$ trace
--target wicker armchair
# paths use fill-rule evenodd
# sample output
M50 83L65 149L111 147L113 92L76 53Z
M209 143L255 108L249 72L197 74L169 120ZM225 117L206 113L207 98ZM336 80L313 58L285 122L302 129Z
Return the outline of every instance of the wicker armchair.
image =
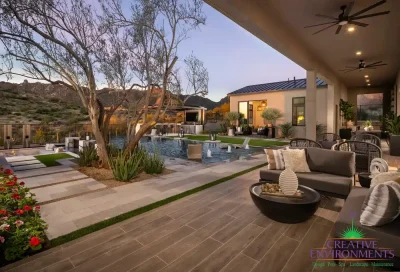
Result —
M324 141L328 141L335 142L342 139L341 138L339 135L338 135L334 133L323 133L322 136L322 140Z
M299 147L303 148L312 147L322 148L321 144L315 141L303 138L295 138L290 141L290 147Z
M380 147L372 143L367 142L363 141L354 141L350 140L350 141L343 142L335 145L335 150L344 151L353 151L356 155L356 172L360 173L365 172L369 173L369 170L371 162L374 158L382 158L382 151Z
M360 141L365 142L372 143L378 146L379 147L381 147L381 139L375 135L367 133L358 133L354 135L353 135L351 139L353 141Z

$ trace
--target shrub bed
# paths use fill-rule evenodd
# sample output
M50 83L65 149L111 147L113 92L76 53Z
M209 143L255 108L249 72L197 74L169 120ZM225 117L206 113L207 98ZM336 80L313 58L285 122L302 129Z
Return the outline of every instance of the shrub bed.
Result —
M0 168L0 265L7 263L3 260L10 261L19 259L41 249L46 240L45 231L47 227L46 223L41 218L39 212L41 206L35 206L36 202L34 198L34 194L30 192L29 188L24 187L24 182L18 180L11 170Z

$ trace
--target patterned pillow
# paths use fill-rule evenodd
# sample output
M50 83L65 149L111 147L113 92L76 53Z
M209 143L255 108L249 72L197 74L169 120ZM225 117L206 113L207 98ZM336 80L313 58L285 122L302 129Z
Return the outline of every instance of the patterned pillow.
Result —
M285 166L283 157L282 153L282 149L275 150L273 149L264 149L265 152L267 156L268 168L268 169L273 170L281 170L285 169Z
M400 173L398 172L385 172L383 173L377 174L371 181L371 186L369 187L372 187L385 182L390 181L396 181L399 177L400 179Z
M311 172L308 165L306 158L306 154L304 149L289 149L287 150L283 150L282 152L285 165L286 168L290 167L292 171L297 172Z
M362 208L360 219L360 224L367 226L381 226L390 223L398 217L400 213L400 185L393 181L388 181L374 186L370 188L369 192L364 201Z

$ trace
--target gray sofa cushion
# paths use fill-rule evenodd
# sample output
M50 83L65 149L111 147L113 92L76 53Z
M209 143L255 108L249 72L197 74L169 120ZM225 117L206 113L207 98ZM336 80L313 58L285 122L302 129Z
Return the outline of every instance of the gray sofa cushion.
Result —
M353 215L356 211L356 215L354 219L354 225L365 233L365 237L370 238L374 238L378 240L378 246L386 248L394 248L396 257L400 257L400 217L388 224L378 227L373 227L365 226L361 225L360 220L360 216L361 208L365 198L369 191L369 188L354 187L351 191L341 211L335 224L335 233L336 237L340 237L340 234L351 225L352 221L351 215Z
M322 172L340 176L351 177L355 176L355 156L353 152L339 151L328 150L319 148L307 148L307 160L310 170L313 171Z
M331 174L319 172L311 172L309 173L296 173L300 184L314 189L319 191L323 191L337 194L347 196L351 189L353 181L353 177L347 177L339 176ZM260 178L269 181L278 182L280 173L283 171L281 170L270 170L263 168L260 172Z
M334 144L335 145L338 142L334 141L328 141L324 140L326 141L319 141L319 142L321 145L323 149L328 149L330 150Z

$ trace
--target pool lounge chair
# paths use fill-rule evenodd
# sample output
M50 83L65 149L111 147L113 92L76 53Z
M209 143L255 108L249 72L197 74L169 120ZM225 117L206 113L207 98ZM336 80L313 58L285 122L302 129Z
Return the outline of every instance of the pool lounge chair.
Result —
M187 155L187 156L189 160L202 160L202 145L200 144L188 144Z
M250 139L249 137L246 137L243 143L244 144L238 145L233 145L233 148L237 148L235 149L241 148L245 148L247 144L248 146Z

